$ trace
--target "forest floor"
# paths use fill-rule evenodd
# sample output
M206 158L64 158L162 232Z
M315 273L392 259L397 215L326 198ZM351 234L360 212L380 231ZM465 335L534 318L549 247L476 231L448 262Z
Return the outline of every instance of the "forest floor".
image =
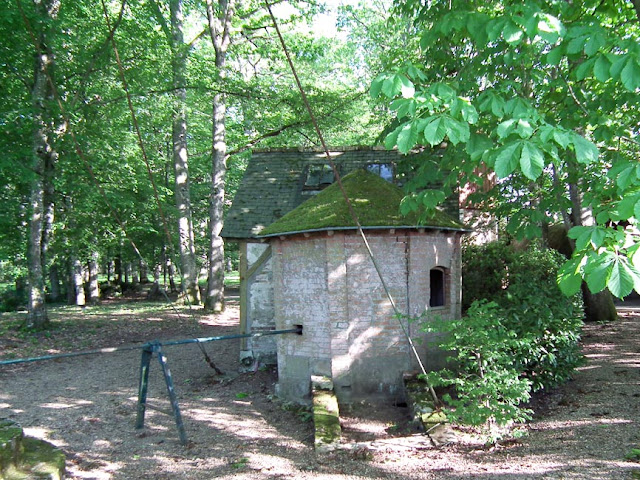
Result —
M276 373L272 368L239 374L239 340L228 340L204 344L208 354L225 375L216 375L195 344L163 348L175 383L189 443L182 447L172 417L149 408L144 429L135 429L140 350L0 366L0 416L21 423L27 434L45 439L60 447L67 456L67 478L74 479L392 479L615 479L640 479L640 462L624 458L640 447L640 308L620 308L620 322L586 325L583 334L583 350L588 361L568 384L534 398L535 417L523 438L490 448L468 433L459 440L438 449L412 429L407 408L358 404L343 413L344 442L358 442L359 447L316 455L313 446L313 427L308 410L281 402L274 395ZM23 314L0 314L0 360L99 348L141 344L156 339L167 340L235 334L238 327L238 298L230 294L224 314L210 315L200 310L174 310L159 303L122 299L82 310L77 307L57 307L50 311L54 329L35 334L16 329ZM169 410L163 378L156 360L151 365L149 403Z

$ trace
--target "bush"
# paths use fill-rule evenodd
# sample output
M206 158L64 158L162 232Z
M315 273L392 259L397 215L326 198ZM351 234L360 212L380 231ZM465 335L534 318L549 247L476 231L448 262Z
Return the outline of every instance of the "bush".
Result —
M532 381L521 377L512 360L512 352L518 345L519 341L514 332L505 327L501 309L496 303L482 300L473 303L469 309L465 318L453 321L439 320L425 324L428 330L446 333L446 340L440 344L441 348L454 353L448 360L454 364L454 370L445 369L427 374L427 379L432 386L455 386L456 396L445 394L442 400L455 409L447 415L455 422L477 426L489 422L502 426L512 422L524 421L530 418L530 411L518 406L529 399Z
M501 425L514 421L523 421L529 414L518 405L529 398L530 392L553 386L567 380L582 361L579 344L583 313L580 296L566 298L556 284L557 271L564 260L556 251L533 248L523 252L516 252L499 242L487 245L467 247L463 255L463 302L467 305L466 316L460 320L427 322L426 330L445 333L444 340L440 345L443 349L455 352L450 358L455 372L447 370L432 373L429 378L434 385L456 386L457 398L449 396L443 399L455 409L454 418L463 423L478 425L492 420Z

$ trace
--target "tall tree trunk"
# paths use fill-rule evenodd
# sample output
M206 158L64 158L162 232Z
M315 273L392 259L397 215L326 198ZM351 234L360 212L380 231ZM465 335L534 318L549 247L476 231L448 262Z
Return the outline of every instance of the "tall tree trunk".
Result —
M100 292L99 288L98 275L98 271L99 259L98 252L94 251L92 253L88 263L89 283L89 298L90 304L96 306L99 302Z
M172 61L173 84L175 99L174 103L172 137L173 143L173 159L175 171L175 196L178 215L179 240L182 275L182 292L185 301L191 304L200 304L200 299L198 284L198 272L196 264L194 238L190 197L190 186L188 166L187 133L186 90L187 47L184 43L183 32L183 21L182 0L170 0Z
M83 266L79 259L74 256L72 260L73 270L73 284L75 295L75 305L84 307L86 304L86 299L84 289L84 271Z
M121 255L117 255L114 259L114 266L115 280L116 284L121 286L123 281L123 275L122 260Z
M34 122L32 167L34 175L31 187L30 201L32 210L29 225L28 265L29 269L29 291L28 312L26 323L28 327L43 328L48 322L45 300L45 289L43 261L43 236L46 224L45 183L45 173L48 165L53 165L56 153L52 144L53 132L50 115L50 104L53 98L53 93L50 82L53 78L54 57L49 45L47 31L49 24L58 16L59 0L36 0L35 4L39 20L39 31L37 39L33 87L31 92Z
M208 256L208 276L205 303L205 309L216 312L222 311L224 307L224 243L220 235L223 224L223 211L225 192L226 162L226 100L223 94L217 92L213 99L213 117L212 140L213 147L212 162L212 180L210 198L209 221L209 230L210 238ZM225 76L226 55L230 40L229 30L234 6L233 0L220 0L216 12L211 0L207 0L207 13L210 37L216 53L216 65L219 79L223 80Z
M50 298L52 302L59 302L61 294L59 272L58 265L54 262L49 269L50 294Z
M612 294L606 289L597 293L592 293L584 281L581 288L583 298L585 314L585 321L590 322L604 322L613 321L618 319L617 311L614 303ZM571 226L593 225L594 220L591 210L583 207L582 196L580 186L576 183L569 183L569 192L572 205ZM575 243L571 240L569 241L573 251L575 248ZM567 225L567 232L570 227Z

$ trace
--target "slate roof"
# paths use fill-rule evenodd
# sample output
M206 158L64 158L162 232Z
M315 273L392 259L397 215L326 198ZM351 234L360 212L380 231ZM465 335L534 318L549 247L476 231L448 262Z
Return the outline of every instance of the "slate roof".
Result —
M428 218L422 218L415 211L403 216L400 211L400 204L405 195L401 188L385 180L378 175L358 168L342 178L343 187L363 229L386 228L402 229L415 228L462 231L467 231L462 225L444 212L438 210ZM336 182L306 201L260 232L260 237L266 237L332 230L355 230L356 225L340 187Z
M322 165L327 163L325 154L320 150L285 149L254 151L247 167L245 174L226 217L221 235L228 240L257 239L261 230L297 207L312 196L310 192L303 189L309 165ZM330 153L339 170L340 175L344 176L353 171L371 164L397 164L403 155L398 152L375 147L348 147L332 149Z

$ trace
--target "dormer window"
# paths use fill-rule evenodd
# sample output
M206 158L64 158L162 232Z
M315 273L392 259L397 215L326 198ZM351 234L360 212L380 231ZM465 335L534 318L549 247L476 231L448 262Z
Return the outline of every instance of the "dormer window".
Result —
M329 164L317 164L308 166L304 187L305 190L322 190L333 183L335 179L333 170Z
M388 182L393 183L394 179L394 168L393 164L389 163L373 163L367 165L366 169L370 172L375 174L379 176Z

